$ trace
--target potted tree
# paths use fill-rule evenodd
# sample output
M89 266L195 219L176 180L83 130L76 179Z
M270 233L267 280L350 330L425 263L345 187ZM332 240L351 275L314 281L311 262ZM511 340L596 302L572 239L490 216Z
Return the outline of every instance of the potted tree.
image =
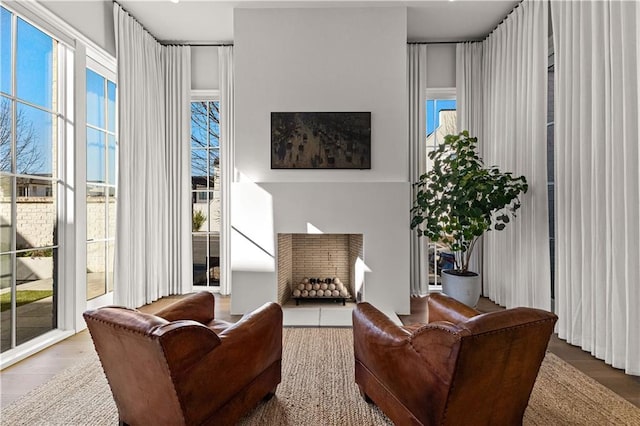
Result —
M454 255L454 268L442 271L443 292L470 306L475 306L480 296L481 288L478 274L469 270L469 264L473 250L479 238L487 231L504 229L521 205L519 195L529 190L525 176L513 177L510 172L503 173L495 166L485 167L482 160L477 153L477 138L469 136L468 131L463 131L459 134L445 136L444 142L428 155L434 166L414 184L418 188L412 209L411 228L417 230L419 236L426 236L433 242L438 242L447 246Z

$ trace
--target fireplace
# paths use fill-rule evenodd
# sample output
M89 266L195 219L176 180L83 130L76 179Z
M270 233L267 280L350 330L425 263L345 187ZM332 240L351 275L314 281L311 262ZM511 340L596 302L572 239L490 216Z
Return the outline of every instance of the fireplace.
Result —
M305 303L327 303L333 301L360 301L364 290L364 247L362 234L278 234L277 263L278 301L282 306L294 298L298 301L304 300Z

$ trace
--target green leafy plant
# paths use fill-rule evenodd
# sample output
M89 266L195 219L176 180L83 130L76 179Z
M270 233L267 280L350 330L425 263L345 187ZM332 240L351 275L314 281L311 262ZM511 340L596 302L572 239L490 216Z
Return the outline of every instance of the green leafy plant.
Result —
M193 213L192 220L192 230L194 231L198 231L202 225L203 225L206 220L206 216L201 212L203 211L198 210Z
M453 272L459 275L472 275L468 270L471 254L479 237L487 231L504 229L521 205L519 195L528 191L528 185L525 176L513 177L511 172L502 173L496 166L485 167L482 160L477 153L477 138L469 137L468 130L458 134L445 136L444 142L428 155L433 162L432 170L420 176L419 181L414 184L418 189L412 210L411 228L417 230L419 236L427 236L431 241L446 244L455 255L455 267Z

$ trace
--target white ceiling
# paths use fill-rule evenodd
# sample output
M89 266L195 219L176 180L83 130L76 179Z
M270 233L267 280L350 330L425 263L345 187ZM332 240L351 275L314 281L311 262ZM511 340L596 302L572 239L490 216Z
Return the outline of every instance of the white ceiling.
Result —
M363 1L357 0L335 1L308 0L272 1L239 0L235 1L205 0L180 0L178 4L165 0L117 0L120 4L142 23L156 38L163 41L186 42L233 42L233 8L312 7L384 7L407 6L408 41L457 41L482 39L521 1L517 0L455 0L405 1Z

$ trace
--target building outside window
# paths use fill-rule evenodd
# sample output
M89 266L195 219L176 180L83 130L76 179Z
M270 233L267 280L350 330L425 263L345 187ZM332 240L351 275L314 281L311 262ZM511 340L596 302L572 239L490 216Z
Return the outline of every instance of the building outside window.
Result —
M220 144L219 101L207 100L191 102L191 168L192 190L192 239L193 261L193 285L211 288L219 288L220 282L220 241L221 219Z

